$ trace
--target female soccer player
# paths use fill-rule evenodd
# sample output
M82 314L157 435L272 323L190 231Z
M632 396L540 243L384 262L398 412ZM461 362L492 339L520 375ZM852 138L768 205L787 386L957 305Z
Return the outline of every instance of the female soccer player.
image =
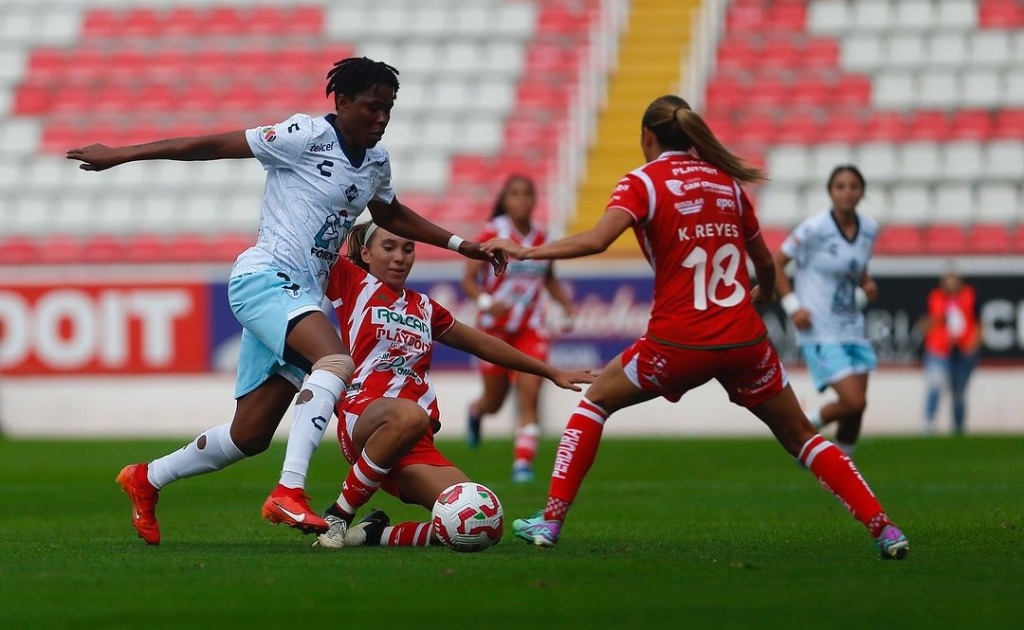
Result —
M877 285L866 271L878 233L878 222L856 210L865 190L865 180L855 165L838 165L831 174L826 185L833 207L803 221L784 241L775 256L777 290L781 297L781 305L797 329L798 342L816 389L822 391L831 386L839 398L810 412L809 419L816 428L837 421L836 445L851 457L859 435L866 403L868 373L875 369L877 362L874 350L865 333L863 309L877 294ZM796 261L792 286L786 275L785 267L792 260Z
M448 310L428 297L403 286L415 262L415 243L370 222L355 226L349 234L348 256L334 266L327 288L357 366L349 390L337 405L339 439L345 459L352 464L337 500L324 514L332 529L318 537L319 544L329 547L351 546L359 544L426 545L431 540L429 523L410 522L387 528L387 517L374 511L356 527L347 531L359 507L365 504L379 487L408 503L419 504L430 510L439 493L450 485L470 479L435 448L433 436L440 428L438 405L429 370L435 340L507 368L547 378L560 387L580 391L574 383L592 383L594 375L587 371L568 371L556 369L498 339L456 321Z
M467 264L462 286L467 295L475 301L479 311L478 327L527 354L543 361L547 360L549 345L542 293L545 289L562 307L567 330L573 321L572 301L564 286L555 278L551 261L518 261L511 263L501 277L489 274L485 264L472 261ZM533 463L536 456L539 434L538 411L541 377L529 374L512 374L503 367L484 361L479 364L483 379L483 394L470 405L467 433L469 444L475 448L480 442L482 416L497 412L502 406L514 381L519 415L515 434L512 477L515 483L533 480ZM497 237L508 238L527 246L541 245L547 240L546 230L531 221L536 202L535 181L524 175L512 175L506 181L498 195L490 221L477 239L481 242Z
M126 466L116 479L132 500L132 524L149 544L159 544L160 532L155 512L159 489L181 478L215 471L266 450L277 426L300 388L280 482L263 505L262 516L274 523L284 523L305 533L325 532L329 525L310 509L304 487L309 461L322 436L336 402L352 376L354 365L348 349L321 308L323 289L344 237L365 207L380 225L408 238L456 250L468 257L488 259L476 243L467 242L420 217L398 201L392 188L389 154L378 143L384 134L398 90L397 69L365 57L341 60L328 72L326 93L334 95L335 113L314 119L301 113L275 125L197 137L168 139L140 145L113 148L100 144L67 150L66 158L83 161L82 170L101 171L128 162L153 159L198 160L257 158L268 174L256 244L238 257L231 272L228 290L232 310L243 327L235 394L236 408L232 421L209 429L185 447L151 462ZM497 272L504 262L491 258Z
M514 535L537 545L552 546L559 541L562 524L597 453L605 421L614 411L661 396L675 402L687 391L714 378L726 389L732 401L749 409L768 426L783 447L816 475L875 537L883 558L905 558L909 546L905 537L887 516L852 462L843 452L816 432L802 412L753 302L767 303L774 298L775 267L760 232L759 223L739 183L758 181L764 176L729 152L684 100L671 94L652 101L642 117L641 147L647 163L624 176L616 186L603 216L593 229L533 248L503 238L483 244L486 251L504 251L518 259L555 259L581 257L603 251L631 225L654 272L654 300L647 333L605 367L571 416L558 446L546 507L532 517L513 522ZM755 267L758 286L750 290L744 250Z

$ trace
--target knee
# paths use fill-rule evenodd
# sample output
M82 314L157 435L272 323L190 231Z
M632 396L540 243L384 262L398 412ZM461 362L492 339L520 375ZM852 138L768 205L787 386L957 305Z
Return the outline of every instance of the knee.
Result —
M273 434L247 433L240 435L236 435L232 434L232 440L240 451L248 457L257 455L267 450L272 440Z
M866 397L862 395L858 395L856 396L852 396L842 400L842 403L844 414L847 418L860 418L865 412L867 405Z
M402 440L415 442L424 436L430 429L430 423L429 418L423 410L417 407L415 410L402 410L391 414L386 420L386 425L390 427L392 431L400 435Z

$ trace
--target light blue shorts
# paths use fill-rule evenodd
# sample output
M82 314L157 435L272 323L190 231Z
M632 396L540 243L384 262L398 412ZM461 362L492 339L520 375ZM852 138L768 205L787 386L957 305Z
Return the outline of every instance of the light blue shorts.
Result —
M300 388L305 376L304 370L284 360L285 341L289 321L303 313L320 310L320 303L295 283L283 272L269 270L232 277L228 284L228 297L232 311L243 327L237 370L235 395L236 399L254 390L272 375L279 374Z
M865 374L875 370L877 366L877 358L873 348L868 342L862 343L806 343L801 345L801 351L817 391L824 391L828 386L854 374Z

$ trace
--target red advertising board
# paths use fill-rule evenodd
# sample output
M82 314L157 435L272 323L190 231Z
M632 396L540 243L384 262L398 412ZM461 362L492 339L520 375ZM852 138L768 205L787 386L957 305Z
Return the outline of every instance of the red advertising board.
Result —
M207 371L209 367L209 286L204 283L128 283L51 285L0 285L0 372L17 375L182 373Z

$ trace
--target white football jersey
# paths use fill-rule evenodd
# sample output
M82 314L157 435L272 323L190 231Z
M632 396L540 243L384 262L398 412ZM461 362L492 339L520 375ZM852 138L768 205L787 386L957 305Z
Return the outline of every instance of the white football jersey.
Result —
M864 342L864 316L855 303L855 290L867 268L878 233L878 223L870 217L858 212L858 230L852 242L846 238L833 217L830 209L803 220L781 245L782 252L795 261L796 268L792 287L803 305L811 313L811 327L807 330L797 330L799 343L835 342L839 343Z
M246 137L255 157L262 163L267 173L257 243L236 258L231 277L274 268L285 273L314 298L322 298L324 287L349 230L371 199L390 204L395 195L391 185L391 170L388 152L379 145L363 152L347 151L342 137L333 126L334 114L315 118L302 114L297 114L275 125L247 129Z

